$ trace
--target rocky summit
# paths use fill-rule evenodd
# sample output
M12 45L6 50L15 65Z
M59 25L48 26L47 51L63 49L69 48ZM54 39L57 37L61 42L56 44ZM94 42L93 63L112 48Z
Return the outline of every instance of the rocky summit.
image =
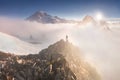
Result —
M91 67L89 63L85 62L82 56L81 52L78 47L75 46L67 40L66 41L62 40L59 41L51 45L47 48L39 52L39 54L30 54L26 56L24 55L16 55L10 54L5 56L6 53L0 52L1 56L0 57L0 80L100 80L100 77L95 68ZM2 56L3 54L3 58Z

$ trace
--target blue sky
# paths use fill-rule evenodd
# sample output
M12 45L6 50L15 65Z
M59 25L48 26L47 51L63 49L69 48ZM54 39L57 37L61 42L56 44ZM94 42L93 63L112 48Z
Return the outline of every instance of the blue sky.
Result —
M118 17L116 18L120 17L120 7L119 3L120 5L120 0L0 0L0 14L1 16L18 17L23 18L27 17L37 11L43 11L47 12L52 15L56 15L61 17L70 18L81 18L81 17L86 15L90 15L95 16L93 15L97 12L100 12L104 14L104 16L112 18Z

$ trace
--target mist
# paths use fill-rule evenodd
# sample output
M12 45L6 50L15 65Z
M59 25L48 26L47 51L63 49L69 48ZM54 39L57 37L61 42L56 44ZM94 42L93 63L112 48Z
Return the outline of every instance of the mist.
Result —
M112 25L111 30L107 30L103 28L105 27L90 25L82 26L78 24L68 24L70 23L64 24L43 24L35 22L31 22L19 19L13 19L1 16L0 19L0 32L3 32L16 37L22 40L27 42L31 41L30 38L31 34L32 36L32 41L35 41L40 42L40 46L43 48L45 48L49 45L61 39L65 39L65 37L67 34L69 38L68 38L70 42L71 42L80 48L81 51L84 56L86 61L90 62L97 70L100 74L102 78L102 80L119 80L120 78L119 73L120 75L120 63L119 65L120 56L119 51L120 53L120 33L119 29L120 29L118 26L117 28L113 26Z

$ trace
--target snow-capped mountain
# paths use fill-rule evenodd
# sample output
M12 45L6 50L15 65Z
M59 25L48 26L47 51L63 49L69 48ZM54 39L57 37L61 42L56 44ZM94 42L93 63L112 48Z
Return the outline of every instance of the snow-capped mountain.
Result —
M17 54L21 55L25 54L23 55L28 54L35 52L33 53L37 53L40 49L37 48L37 46L30 44L26 42L20 40L15 37L5 34L0 32L0 51L14 53L19 53Z
M61 18L57 16L54 16L50 15L47 13L43 11L38 11L36 12L27 18L26 20L31 21L35 21L41 23L64 23L75 22L72 20L68 20Z

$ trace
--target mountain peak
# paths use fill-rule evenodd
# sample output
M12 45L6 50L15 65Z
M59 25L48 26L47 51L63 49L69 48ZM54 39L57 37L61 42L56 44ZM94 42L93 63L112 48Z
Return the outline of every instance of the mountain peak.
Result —
M70 76L74 76L77 78L74 80L79 80L81 79L86 80L90 79L88 80L100 80L100 76L98 75L97 71L86 62L84 62L81 52L79 48L75 46L71 43L68 41L66 41L62 39L59 41L58 41L55 43L51 45L47 48L41 51L39 54L41 57L41 59L46 59L44 60L52 61L54 64L54 61L57 61L61 59L61 58L65 60L66 61L66 65L65 63L64 66L67 65L65 66L69 67L72 72L73 75ZM85 69L85 73L84 71ZM92 70L92 74L91 72Z
M90 24L88 23L96 24L96 22L92 16L87 15L87 16L84 17L82 22L85 24Z
M83 20L84 21L94 21L94 18L91 16L88 15L84 17Z
M89 15L87 15L83 18L86 19L93 19L93 17Z
M46 12L42 11L38 11L33 14L34 15L38 15L43 16L48 15Z
M57 16L53 16L43 11L38 11L36 12L27 18L26 20L31 21L33 21L41 23L67 23L72 21L61 18Z

